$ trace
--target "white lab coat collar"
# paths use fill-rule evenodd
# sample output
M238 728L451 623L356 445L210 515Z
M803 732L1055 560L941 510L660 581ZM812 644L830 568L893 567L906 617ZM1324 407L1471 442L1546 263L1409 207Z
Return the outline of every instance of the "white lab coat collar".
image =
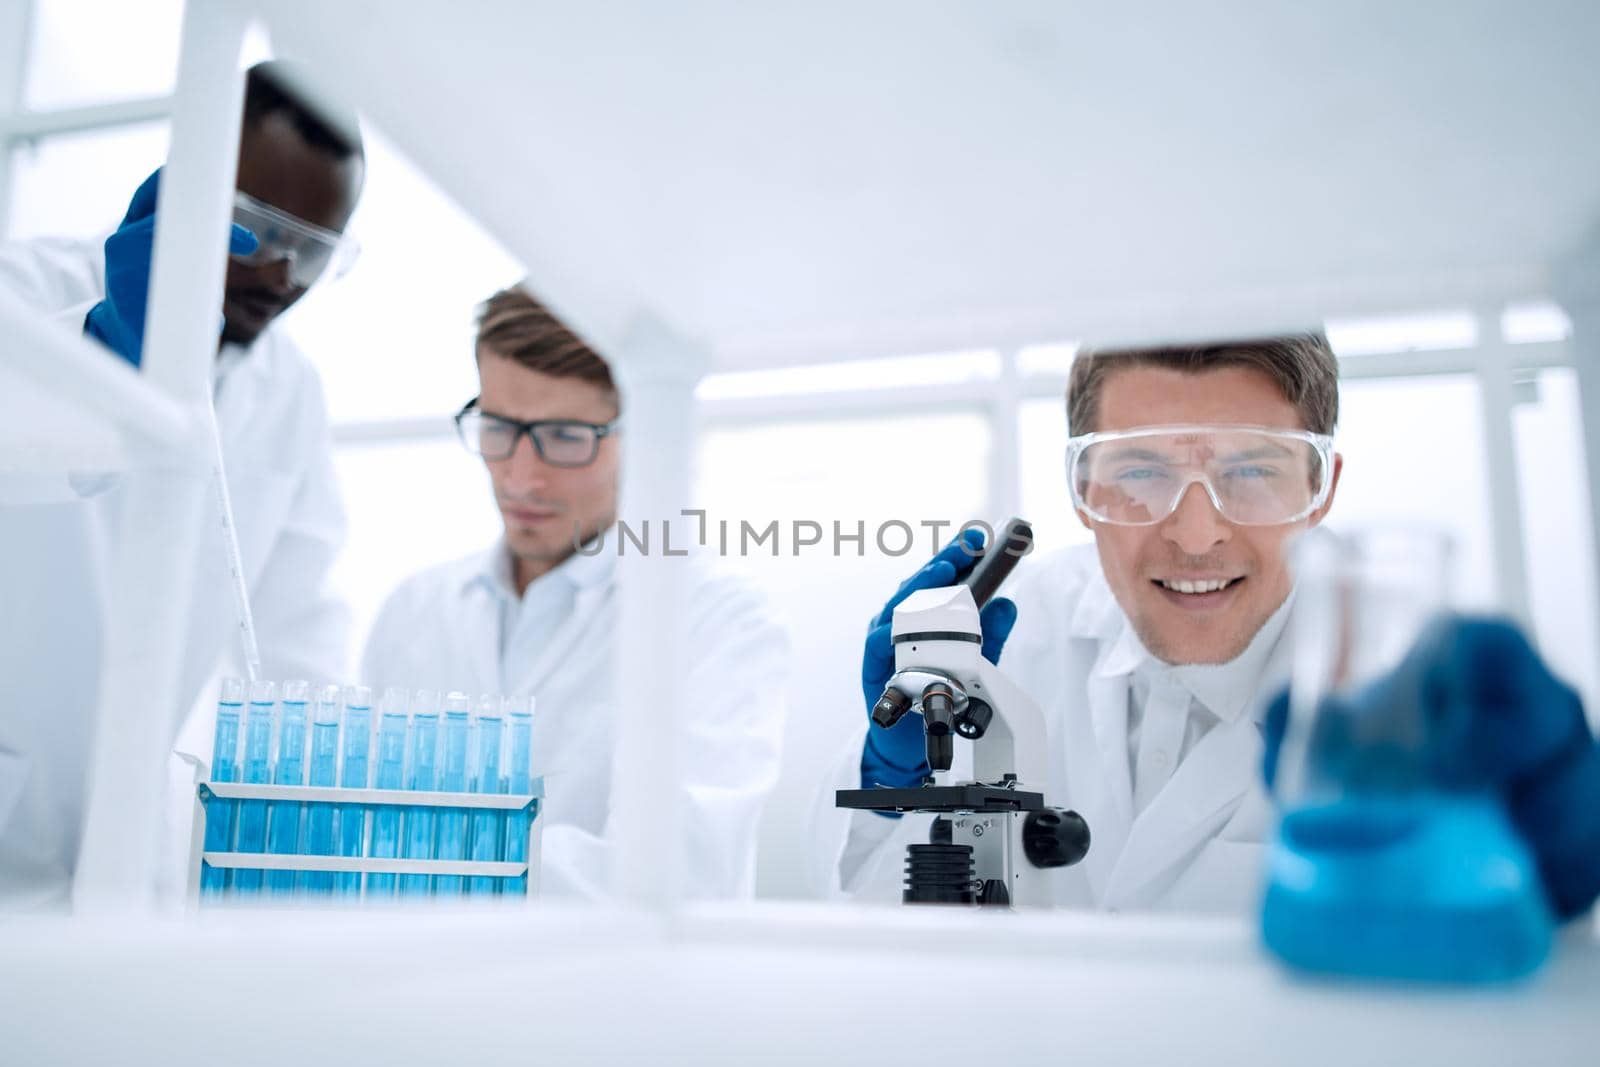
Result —
M260 339L249 347L228 343L221 346L217 357L213 363L213 380L214 388L220 388L223 382L231 375L233 371L247 360L252 352L260 346Z
M1068 739L1069 780L1077 781L1073 799L1094 828L1097 845L1082 864L1094 898L1104 906L1119 907L1139 904L1165 884L1172 868L1199 846L1236 807L1249 786L1261 743L1255 724L1241 720L1245 709L1253 707L1265 676L1279 660L1292 594L1270 617L1240 656L1222 665L1177 667L1160 662L1145 648L1116 601L1099 567L1094 567L1068 623L1070 636L1096 642L1097 654L1087 680L1089 735L1076 734ZM1172 779L1144 812L1134 815L1127 749L1128 696L1134 671L1162 673L1177 681L1222 721L1179 766Z
M1100 651L1090 674L1094 679L1107 679L1128 675L1149 655L1138 640L1108 585L1100 566L1095 566L1087 577L1085 586L1068 623L1069 637L1096 641Z
M1236 721L1248 710L1253 715L1260 715L1265 702L1257 698L1271 695L1259 693L1261 683L1283 637L1295 594L1292 589L1283 602L1272 614L1240 655L1223 664L1170 666L1162 664L1158 669L1167 673L1222 722L1229 723Z
M529 587L543 583L566 584L580 592L605 585L615 577L616 556L603 533L599 539L598 551L591 555L577 552L535 580ZM483 587L499 598L519 599L514 580L512 557L503 535L478 558L476 565L468 570L463 588ZM585 548L598 547L592 540Z

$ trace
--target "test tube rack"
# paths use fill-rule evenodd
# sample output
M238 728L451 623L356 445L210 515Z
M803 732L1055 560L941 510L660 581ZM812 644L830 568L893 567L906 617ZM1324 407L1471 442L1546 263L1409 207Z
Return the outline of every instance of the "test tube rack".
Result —
M502 879L502 887L525 875L526 896L536 896L543 822L540 818L544 793L542 777L534 777L526 794L494 794L361 788L318 787L205 781L198 783L188 885L191 901L200 900L201 873L204 866L226 870L275 871L481 877ZM264 852L206 851L203 847L209 803L212 799L358 807L366 812L367 832L370 841L372 814L381 808L457 810L467 815L487 810L510 814L526 811L529 818L524 861L489 861ZM264 890L245 899L280 899ZM328 899L350 901L355 895L334 893ZM242 899L230 893L206 902ZM361 898L367 896L364 878Z

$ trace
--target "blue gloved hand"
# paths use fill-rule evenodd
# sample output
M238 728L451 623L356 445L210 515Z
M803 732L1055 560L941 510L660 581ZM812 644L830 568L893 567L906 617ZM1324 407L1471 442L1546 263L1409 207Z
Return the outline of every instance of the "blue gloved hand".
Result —
M161 172L158 168L138 188L119 227L105 242L106 298L92 307L85 319L84 332L98 340L135 367L140 366L152 262L156 210ZM231 228L229 253L233 255L247 255L255 250L258 242L249 230L235 224Z
M1590 732L1578 694L1552 674L1516 627L1496 620L1452 618L1430 628L1394 673L1355 696L1351 700L1416 700L1422 711L1421 773L1433 784L1446 789L1493 789L1503 797L1508 814L1534 855L1554 913L1564 919L1583 913L1600 895L1600 746ZM1271 704L1266 719L1264 773L1271 788L1288 711L1287 692Z
M984 537L978 530L972 528L953 540L903 584L870 623L862 660L862 691L869 716L894 670L894 653L891 639L893 609L915 591L953 585L968 573L982 555ZM911 712L887 730L870 721L861 761L861 781L864 789L878 786L907 787L917 785L928 772L922 716ZM981 609L982 655L997 666L1003 645L1016 622L1016 605L1008 598L994 597Z

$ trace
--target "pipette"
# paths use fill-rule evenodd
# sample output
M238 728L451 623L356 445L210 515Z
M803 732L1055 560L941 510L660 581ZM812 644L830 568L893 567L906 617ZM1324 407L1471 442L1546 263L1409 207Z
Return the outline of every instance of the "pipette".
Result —
M212 485L223 533L224 547L236 604L239 628L248 681L253 684L259 679L261 661L228 485L220 436L214 404L207 404L209 426L213 446Z

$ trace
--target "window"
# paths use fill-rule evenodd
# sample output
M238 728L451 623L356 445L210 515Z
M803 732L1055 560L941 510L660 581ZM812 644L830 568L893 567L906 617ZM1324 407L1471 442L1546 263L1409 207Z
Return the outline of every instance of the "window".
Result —
M335 589L350 602L355 618L354 637L361 642L384 599L402 580L421 569L488 547L500 533L500 520L482 463L463 449L453 436L434 439L343 446L335 452L336 471L349 521L348 541L334 571ZM359 642L352 655L361 656Z
M1600 725L1600 665L1597 661L1597 624L1594 598L1583 593L1596 587L1588 486L1584 476L1582 425L1575 371L1564 368L1541 371L1537 378L1537 400L1517 407L1515 428L1527 568L1532 615L1540 649L1559 673L1582 691L1592 720Z
M103 0L34 0L33 26L28 54L28 73L23 103L30 110L56 109L171 93L175 87L183 0L140 0L136 3L108 3Z
M704 400L805 393L823 393L847 390L900 388L910 381L920 385L955 384L996 378L999 372L1000 356L995 351L980 350L820 364L783 368L709 374L697 390L697 396Z
M987 416L974 412L918 412L904 415L857 418L825 418L711 426L700 437L694 506L705 509L714 541L719 520L727 520L736 537L741 519L760 529L777 519L782 530L777 558L766 547L726 559L726 566L755 583L787 620L794 654L782 776L764 815L757 891L764 896L803 896L806 892L806 854L793 845L809 836L808 818L816 791L864 714L859 682L862 638L866 623L899 584L931 556L933 531L920 524L938 521L955 524L984 515L991 436ZM900 556L888 555L875 544L880 527L898 519L915 531L915 543ZM789 531L796 520L811 520L822 526L824 543L794 555ZM834 555L834 522L846 536L864 527L864 544L844 543ZM890 551L899 551L904 535L895 527L884 534ZM953 524L940 530L941 543L954 535Z
M1493 568L1479 392L1475 380L1466 374L1415 378L1346 381L1341 389L1341 416L1335 444L1344 458L1344 469L1326 525L1336 531L1372 524L1414 523L1443 529L1453 537L1455 552L1452 586L1455 599L1461 604L1484 609L1496 603L1497 587Z
M488 295L521 279L524 271L490 236L406 160L380 132L368 126L364 131L368 166L365 188L349 228L363 249L348 275L323 283L284 316L285 326L321 371L333 420L349 420L451 414L477 391L473 344L475 309Z
M165 160L169 141L168 123L156 122L76 134L52 136L12 150L12 201L5 215L8 239L24 239L45 236L63 236L101 240L117 227L137 187Z

